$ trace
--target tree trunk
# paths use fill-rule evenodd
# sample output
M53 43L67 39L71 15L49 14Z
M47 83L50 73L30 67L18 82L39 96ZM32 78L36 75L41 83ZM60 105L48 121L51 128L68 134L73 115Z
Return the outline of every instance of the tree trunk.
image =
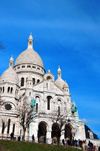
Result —
M23 132L23 139L21 140L25 141L25 133L26 129L24 127Z

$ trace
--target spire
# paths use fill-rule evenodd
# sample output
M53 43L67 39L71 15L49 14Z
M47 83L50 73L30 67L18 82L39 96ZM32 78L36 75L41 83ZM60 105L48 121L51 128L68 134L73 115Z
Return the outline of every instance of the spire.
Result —
M58 66L57 75L58 73L58 78L61 78L61 71L60 66Z
M30 35L28 39L28 48L32 48L33 50L33 40L32 33L30 33Z
M12 55L9 61L9 67L13 67L13 64L14 60L13 59L13 55Z

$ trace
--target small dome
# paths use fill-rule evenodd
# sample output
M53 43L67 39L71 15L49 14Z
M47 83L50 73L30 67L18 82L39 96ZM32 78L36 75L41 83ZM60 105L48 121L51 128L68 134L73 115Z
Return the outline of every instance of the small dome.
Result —
M15 71L12 67L11 65L6 71L3 71L5 72L1 75L0 82L6 82L18 84L19 82L18 77Z
M63 82L65 81L60 78L58 78L55 82L56 85L62 89L65 82Z
M68 85L65 80L63 87L66 88L68 88Z

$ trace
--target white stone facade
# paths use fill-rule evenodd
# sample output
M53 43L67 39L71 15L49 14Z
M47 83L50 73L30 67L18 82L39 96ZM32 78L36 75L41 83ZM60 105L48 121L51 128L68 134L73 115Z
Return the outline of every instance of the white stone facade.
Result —
M73 117L71 111L72 105L71 100L71 96L69 92L69 87L65 80L64 82L61 77L61 70L59 66L57 73L59 78L55 81L54 80L54 76L50 71L49 69L47 73L46 74L41 57L34 51L33 46L33 40L32 35L30 35L28 41L28 48L19 55L13 67L13 60L12 56L9 62L9 68L1 75L0 80L0 92L1 98L3 102L0 108L0 121L1 119L0 132L1 136L3 135L10 136L10 134L13 130L15 136L18 137L18 136L22 136L23 134L22 128L19 123L20 120L18 115L19 115L18 109L23 103L22 99L19 98L22 96L27 96L30 101L32 97L33 98L36 99L37 112L46 113L46 115L41 115L41 117L36 118L34 123L29 124L29 129L26 130L26 134L25 136L27 141L27 137L31 142L32 140L32 134L34 134L36 142L40 141L41 143L45 136L46 137L46 141L47 143L51 143L56 140L58 139L57 131L57 126L59 127L60 123L53 123L51 118L50 117L51 113L55 111L60 112L59 114L63 115L67 115L66 122L63 126L63 131L62 131L60 136L60 140L65 139L73 139L71 138L85 140L85 134L84 125L80 119L79 121L78 113L74 116ZM43 128L44 132L41 132L41 127ZM5 126L4 132L3 130L3 126ZM68 128L70 132L67 133Z

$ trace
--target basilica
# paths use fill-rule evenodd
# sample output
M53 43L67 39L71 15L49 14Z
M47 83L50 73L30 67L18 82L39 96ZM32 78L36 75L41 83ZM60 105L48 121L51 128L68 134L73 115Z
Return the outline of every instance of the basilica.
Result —
M23 133L23 129L20 123L20 114L19 109L23 104L25 96L31 104L31 98L36 99L35 106L37 114L42 114L36 118L34 122L31 122L26 130L25 136L25 140L32 141L32 136L34 133L35 142L43 142L45 137L45 141L50 144L53 143L57 144L58 140L63 140L61 139L68 140L77 139L86 140L84 123L79 119L77 107L74 101L72 103L68 84L62 79L60 66L57 70L58 79L54 80L54 75L50 71L46 72L41 58L37 52L33 48L33 38L31 34L28 39L28 44L27 49L20 54L17 58L13 66L14 61L12 56L9 61L9 66L7 70L3 72L0 78L0 98L2 101L0 108L0 136L6 137L10 137L10 135L13 131L15 138L17 139L19 135L22 139ZM60 128L62 123L63 124L60 131ZM60 120L55 120L59 117ZM62 116L63 117L62 122L61 121Z

